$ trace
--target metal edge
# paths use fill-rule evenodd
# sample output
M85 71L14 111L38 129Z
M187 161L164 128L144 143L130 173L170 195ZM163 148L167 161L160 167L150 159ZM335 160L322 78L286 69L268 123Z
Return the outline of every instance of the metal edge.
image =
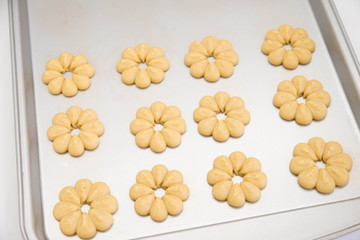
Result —
M29 127L31 125L36 126L36 118L30 111L31 103L35 109L35 99L32 80L33 76L31 68L24 68L24 63L31 64L30 35L29 31L27 1L25 0L8 0L9 6L10 34L12 66L13 98L15 127L16 149L17 166L18 170L18 183L20 228L24 239L47 239L43 223L43 213L41 205L41 198L33 195L33 187L36 186L41 193L39 167L36 172L33 165L39 166L37 150L38 149L36 127ZM31 145L28 141L31 137L36 140Z
M355 231L359 229L360 228L360 224L356 224L356 225L351 226L342 230L329 234L319 238L316 239L319 240L324 240L335 239L337 238L345 235Z
M360 103L360 69L353 49L337 11L333 3L333 0L309 0L309 2L315 18L319 26L320 30L337 73L346 94L346 96L357 123L358 128L360 128L360 111L356 111ZM332 239L336 238L360 229L360 223L355 223L355 224L344 229L318 237L319 240ZM325 37L327 36L331 36L331 38Z
M336 5L334 2L334 0L329 0L330 2L330 4L333 10L337 20L340 28L342 32L349 49L353 60L355 64L359 74L360 74L360 64L357 57L356 58L356 54L352 45L349 37L347 34L346 30L339 14L337 10Z
M13 103L14 109L14 114L15 138L16 158L17 162L17 166L18 172L17 171L18 185L18 190L19 200L18 204L19 208L19 223L22 235L24 239L28 239L28 238L24 224L24 216L23 211L24 213L23 198L23 192L22 165L20 159L21 152L20 143L19 123L18 118L18 110L19 108L17 98L17 90L18 88L16 78L17 80L17 71L15 55L16 55L14 33L14 27L13 4L13 0L8 0L9 27L10 35L11 62L12 68L11 70L12 74Z
M360 128L360 111L357 111L360 104L360 76L357 67L356 62L354 62L353 55L348 45L336 15L332 6L330 0L309 0L314 16L317 22L331 58L344 90L351 109L357 123L357 127Z

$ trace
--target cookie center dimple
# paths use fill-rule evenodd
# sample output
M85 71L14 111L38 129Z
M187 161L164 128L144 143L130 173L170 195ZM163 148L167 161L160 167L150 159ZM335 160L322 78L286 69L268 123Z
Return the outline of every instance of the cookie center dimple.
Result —
M322 161L315 161L316 165L319 169L325 168L326 166L326 164Z
M159 197L160 198L165 195L165 190L161 188L159 188L154 191L155 197Z
M80 129L76 128L71 130L71 134L72 136L77 135L80 133Z
M157 131L161 131L163 129L163 125L161 124L156 123L154 126L154 130Z
M142 69L146 70L147 66L146 62L142 62L138 64L138 66L141 70Z
M305 105L306 99L307 98L302 97L298 97L297 100L299 104L302 103L304 103Z
M217 118L220 122L220 120L225 120L226 118L226 114L221 112L217 114Z
M242 177L237 175L234 175L233 179L232 177L232 180L234 184L238 183L238 185L241 181L242 183Z
M87 204L83 204L80 209L81 209L81 212L85 213L89 213L88 212L90 208L91 207Z
M283 48L286 50L292 50L292 48L291 44L284 44Z
M72 79L72 74L73 76L72 72L68 71L67 70L64 74L63 72L63 76L66 80L66 78Z
M211 56L207 58L208 62L215 62L216 59L212 56Z

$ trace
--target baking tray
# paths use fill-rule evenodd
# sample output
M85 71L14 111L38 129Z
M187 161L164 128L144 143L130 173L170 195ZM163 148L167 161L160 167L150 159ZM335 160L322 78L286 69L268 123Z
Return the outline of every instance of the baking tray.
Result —
M328 4L324 1L250 1L135 1L131 2L113 1L92 2L78 1L13 1L11 6L13 42L14 87L16 108L18 157L22 220L22 230L25 238L34 239L38 238L67 239L59 230L58 223L52 216L52 210L58 199L58 193L65 186L73 185L80 178L106 182L119 202L119 208L114 217L114 225L108 232L96 234L97 239L136 238L239 220L341 201L360 197L360 167L357 163L360 152L359 118L356 109L359 104L359 94L350 87L357 81L356 75L348 74L353 68L351 62L341 61L348 58L345 41L334 37L333 32L324 30L334 27L328 20ZM337 188L331 195L322 195L314 191L306 191L300 188L288 168L294 146L300 142L305 142L313 136L320 136L327 141L334 140L341 142L345 150L354 160L350 181L345 188ZM133 202L127 195L138 171L151 168L160 162L169 168L180 170L184 176L184 182L190 187L190 198L184 203L184 211L178 217L169 217L164 223L155 223L147 217L140 217L133 211ZM268 186L263 190L261 200L254 204L247 203L241 208L235 209L222 202L215 201L211 195L211 188L206 181L206 174L211 169L214 158L220 155L228 155L234 151L242 151L247 155L259 158L268 177ZM319 79L333 98L326 118L305 127L280 119L277 108L272 105L272 98L279 82L301 74L310 79ZM94 109L105 126L105 133L100 139L100 145L95 151L87 152L80 158L56 154L46 136L46 131L54 114L65 111L73 105ZM128 130L138 108L159 100L179 107L187 124L187 130L179 147L157 154L148 149L140 149L135 145L134 137ZM202 96L212 95L221 90L243 98L252 118L242 137L219 143L210 138L202 137L197 131L197 125L191 117ZM233 76L211 84L202 79L194 79L182 61L191 42L209 35L231 41L240 59ZM317 46L311 63L292 71L270 65L260 50L266 32L285 23L305 28ZM143 90L123 84L115 68L123 50L142 42L162 47L171 65L162 83ZM84 54L96 70L91 87L72 98L50 95L41 80L46 61L65 51Z

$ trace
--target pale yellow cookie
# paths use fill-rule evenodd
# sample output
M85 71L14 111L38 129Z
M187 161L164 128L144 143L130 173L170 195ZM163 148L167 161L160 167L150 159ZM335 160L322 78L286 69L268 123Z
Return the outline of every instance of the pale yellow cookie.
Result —
M150 147L152 151L159 153L164 151L168 147L177 147L181 142L181 136L186 130L186 125L185 121L181 117L181 113L179 109L175 106L171 106L167 107L164 103L160 102L155 102L149 107L143 107L139 109L136 114L136 119L132 121L130 125L130 129L131 133L135 135L135 141L138 146L142 148ZM154 130L155 124L162 125L163 128L160 130Z
M203 41L195 41L190 45L189 50L184 59L185 65L190 67L190 72L192 76L196 78L200 78L204 77L206 81L213 82L218 81L220 77L227 78L231 76L234 71L234 67L238 62L238 56L236 52L232 49L232 45L229 41L225 40L219 40L212 36L210 36L203 39ZM209 62L209 57L214 58L214 62Z
M212 193L214 198L219 201L227 201L230 206L235 207L240 207L244 205L245 201L251 202L255 202L259 200L261 195L261 189L265 188L267 183L267 175L261 171L261 164L259 160L252 157L248 158L241 152L233 152L229 157L225 156L220 156L215 159L213 163L213 169L208 172L207 177L208 183L213 186ZM233 175L242 177L242 181L240 184L236 183L233 183L232 179Z
M90 79L95 73L94 69L91 65L87 63L87 58L81 54L74 56L71 53L65 52L60 55L58 59L51 59L47 62L46 67L47 70L42 74L42 81L49 86L48 87L49 92L55 95L62 93L64 96L71 97L77 94L78 90L86 90L90 85ZM66 72L72 72L72 78L64 78L62 74Z
M329 193L333 192L336 186L342 187L346 185L349 180L349 171L351 170L353 161L351 157L343 152L342 146L338 142L332 141L325 143L325 141L317 136L309 140L308 143L300 143L295 146L293 153L294 157L290 162L290 169L293 174L298 175L298 181L299 185L306 189L311 189L316 188L317 191L321 193ZM316 161L321 161L326 164L325 168L320 169L316 165Z
M89 179L80 179L75 185L75 187L66 187L61 190L59 196L59 202L54 206L53 215L56 220L60 222L60 230L64 235L71 236L76 234L81 238L90 238L94 237L97 231L105 231L109 229L113 222L112 214L116 212L118 205L116 198L110 194L110 189L104 182L97 182L93 184ZM91 206L88 212L81 212L81 207L83 204L87 204Z
M79 106L73 106L68 109L66 113L59 113L54 116L52 120L52 126L48 128L47 135L50 141L53 141L53 146L54 150L58 153L64 153L69 152L73 156L78 156L82 155L85 150L92 150L96 149L99 143L99 137L104 133L104 127L101 121L98 120L97 115L95 111L91 109L82 110ZM75 128L80 130L77 135L72 133Z
M285 25L280 26L278 30L271 30L266 33L265 37L265 41L262 45L261 50L264 54L268 55L268 60L273 66L282 65L286 68L291 70L296 68L300 64L304 65L309 63L312 58L312 54L315 49L315 43L312 39L308 38L308 34L307 31L301 28L294 29L289 25L285 24ZM287 50L283 47L286 45L291 45L291 50Z
M166 166L160 164L153 167L151 171L143 170L138 173L136 177L136 183L130 188L129 193L130 198L135 201L134 208L136 213L142 216L150 215L151 219L157 222L162 222L167 218L168 214L174 216L180 214L183 209L183 202L189 197L189 190L187 185L183 184L183 175L177 170L168 171ZM164 195L161 197L155 197L154 189L155 190L161 188L166 190Z
M298 124L302 125L306 125L310 124L314 120L321 120L325 118L327 114L327 109L331 102L330 94L323 90L322 84L317 80L308 80L302 76L295 76L291 81L285 80L279 83L277 90L278 92L274 95L273 100L273 104L280 109L280 115L283 119L288 121L295 120ZM298 103L296 99L301 97L302 97L307 101L304 103Z
M164 73L169 69L170 65L168 60L164 57L164 53L162 49L158 47L151 47L145 43L141 43L136 46L135 49L131 48L125 49L122 54L122 59L118 62L116 67L118 72L121 73L121 78L124 83L130 85L135 84L139 88L145 88L149 87L151 83L160 83L164 78ZM146 69L140 69L138 64L146 64Z
M250 114L244 107L244 101L239 97L231 97L225 92L220 92L216 93L214 97L210 96L203 97L200 101L200 107L194 110L193 117L196 122L198 122L198 130L201 135L206 136L211 136L217 141L221 142L225 141L230 137L239 137L243 135L245 129L245 125L250 121ZM225 114L226 116L225 120L220 120L215 116L219 113Z

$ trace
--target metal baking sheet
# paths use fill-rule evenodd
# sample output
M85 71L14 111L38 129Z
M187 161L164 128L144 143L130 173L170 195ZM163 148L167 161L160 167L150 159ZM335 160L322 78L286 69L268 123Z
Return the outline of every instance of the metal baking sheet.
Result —
M20 166L23 174L21 194L32 199L22 201L24 235L56 239L68 239L59 230L58 223L52 215L52 210L58 199L58 194L63 187L73 185L80 178L106 182L119 202L119 209L114 215L114 224L110 230L96 235L96 239L120 239L137 238L292 210L360 197L360 167L358 163L360 139L358 126L343 89L340 72L336 70L310 5L307 1L137 1L106 1L96 2L74 1L34 1L28 3L27 8L14 3L15 10L14 17L19 20L20 28L13 31L21 38L15 38L15 44L22 53L23 61L17 66L24 75L19 76L16 84L19 114L18 121L22 147ZM354 158L354 164L348 185L328 195L322 195L315 191L307 191L298 186L297 179L288 169L294 146L300 142L306 142L313 136L322 137L325 141L336 140L342 144L345 152ZM138 171L151 168L160 163L184 173L184 183L190 187L190 197L184 204L184 211L177 217L169 217L162 223L153 222L150 218L138 216L133 209L134 202L129 198L128 193ZM258 203L246 203L242 208L236 209L213 199L206 177L215 157L229 154L234 151L241 151L260 160L269 180ZM94 109L105 126L105 132L97 149L78 158L55 153L46 133L52 118L57 112L63 112L72 105ZM148 149L138 149L128 127L139 107L148 106L155 101L162 101L166 104L178 106L187 124L187 130L179 147L157 154ZM286 122L280 118L279 111L272 103L272 98L280 81L291 78L296 75L303 75L309 79L319 79L332 98L327 117L321 122L314 121L308 126L300 126L294 122ZM243 98L252 120L245 128L245 134L238 139L230 138L227 142L219 143L198 133L196 124L192 117L193 110L198 107L200 98L206 95L212 95L221 90ZM239 54L239 62L232 77L210 84L203 79L194 79L182 61L191 42L202 39L209 34L232 42L234 50ZM305 28L317 45L311 63L291 71L270 65L260 50L266 32L285 23L297 27ZM143 90L123 84L115 67L125 47L133 47L142 42L163 48L171 66L163 82ZM96 72L90 88L71 98L51 95L40 79L48 59L56 57L63 51L86 55Z

